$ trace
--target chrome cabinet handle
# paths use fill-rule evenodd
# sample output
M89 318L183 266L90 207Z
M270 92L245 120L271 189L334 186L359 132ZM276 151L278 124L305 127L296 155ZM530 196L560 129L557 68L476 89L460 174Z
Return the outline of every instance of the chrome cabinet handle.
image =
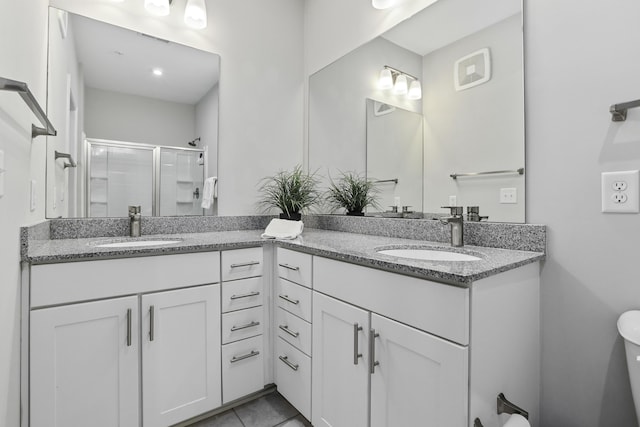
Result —
M149 309L150 322L149 333L149 339L150 341L154 341L155 330L154 326L155 320L155 312L154 305L151 305Z
M258 351L252 350L251 352L243 355L238 356L234 356L231 360L230 358L230 363L235 363L242 360L249 358L254 357L260 354L260 352Z
M359 323L354 323L353 328L354 339L353 360L354 365L358 365L358 359L363 357L363 355L362 354L358 352L359 348L359 331L361 331L364 329L362 327L357 324Z
M279 329L280 329L295 338L296 338L299 336L299 332L294 332L289 329L287 325L279 325Z
M298 370L299 366L298 364L294 364L288 360L288 356L279 356L279 359L289 367L293 370L296 371Z
M292 266L288 264L284 263L278 263L279 266L289 270L295 271L299 271L300 269L300 267L298 266Z
M370 359L369 357L370 367L370 373L373 374L375 373L375 366L379 366L379 362L375 360L375 338L376 338L380 337L378 333L376 333L375 329L370 329L369 346L369 353Z
M261 294L259 293L261 292L255 291L245 294L237 295L233 295L229 298L232 300L235 300L244 298L257 296Z
M251 321L250 323L240 326L232 326L230 329L231 332L234 332L240 330L249 328L260 325L260 322L256 321Z
M127 346L131 346L132 344L132 309L127 309L126 320L127 318L127 336L126 340Z
M260 264L260 262L258 261L248 261L250 262L240 263L231 264L230 267L231 268L235 268L246 267Z
M280 298L286 301L295 305L298 305L300 301L298 300L293 300L288 297L288 295L279 295L279 299Z

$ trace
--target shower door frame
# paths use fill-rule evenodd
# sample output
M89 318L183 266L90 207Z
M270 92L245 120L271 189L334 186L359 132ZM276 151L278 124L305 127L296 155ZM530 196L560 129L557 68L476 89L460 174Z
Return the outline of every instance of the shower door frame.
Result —
M85 192L85 207L87 217L91 217L90 197L91 193L91 150L93 145L99 146L148 150L152 152L152 200L151 204L153 217L159 216L160 208L160 186L161 152L163 148L187 152L202 153L203 157L203 183L208 175L208 147L200 148L186 148L174 146L160 145L93 138L85 138L86 149L85 150L87 170L85 175L86 179ZM202 209L202 215L189 215L192 216L205 216L205 210Z

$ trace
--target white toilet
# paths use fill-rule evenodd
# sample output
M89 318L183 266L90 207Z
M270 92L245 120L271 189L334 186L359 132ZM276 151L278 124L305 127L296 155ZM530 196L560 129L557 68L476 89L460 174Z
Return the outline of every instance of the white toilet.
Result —
M632 392L639 424L640 424L640 310L632 310L624 313L620 316L617 323L618 331L625 341L626 357Z

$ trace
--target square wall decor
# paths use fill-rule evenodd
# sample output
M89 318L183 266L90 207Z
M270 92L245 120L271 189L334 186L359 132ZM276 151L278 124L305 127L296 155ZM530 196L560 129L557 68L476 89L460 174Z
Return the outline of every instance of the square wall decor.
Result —
M455 62L454 71L454 85L456 91L465 90L484 83L490 80L491 76L491 70L490 53L489 48L484 48L461 58Z

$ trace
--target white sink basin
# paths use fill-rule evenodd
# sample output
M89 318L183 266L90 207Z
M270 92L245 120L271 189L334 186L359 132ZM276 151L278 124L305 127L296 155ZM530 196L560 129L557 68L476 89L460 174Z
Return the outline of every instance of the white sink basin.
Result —
M103 243L93 243L92 246L100 248L133 248L140 247L157 246L168 245L182 242L179 240L132 240L130 241L113 242Z
M377 251L379 254L392 256L401 258L405 258L429 261L477 261L482 259L475 256L462 253L439 250L409 248L407 249L385 249Z

